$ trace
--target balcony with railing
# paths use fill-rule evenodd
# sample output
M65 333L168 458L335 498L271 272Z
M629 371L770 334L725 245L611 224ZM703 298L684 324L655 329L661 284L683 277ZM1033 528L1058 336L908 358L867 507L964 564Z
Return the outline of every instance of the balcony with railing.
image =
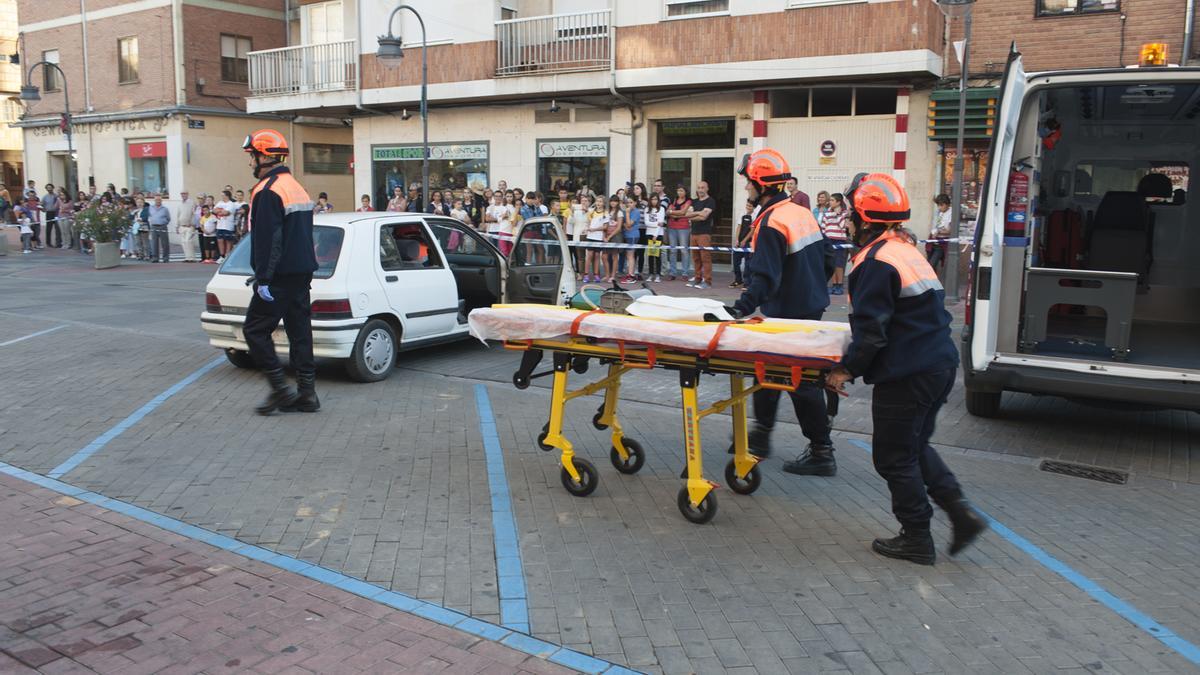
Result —
M496 22L497 61L496 77L566 73L609 69L612 60L611 51L612 27L610 9L507 20Z
M354 39L336 42L304 45L250 52L248 56L249 62L249 85L252 96L269 96L354 90L357 86L358 76L358 56Z

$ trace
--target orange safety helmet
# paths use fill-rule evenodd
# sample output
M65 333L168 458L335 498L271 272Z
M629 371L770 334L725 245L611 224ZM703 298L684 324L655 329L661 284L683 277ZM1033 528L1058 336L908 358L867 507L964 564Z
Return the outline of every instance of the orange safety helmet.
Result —
M781 185L792 178L788 164L784 157L774 149L766 148L744 155L738 173L753 182L761 186Z
M280 159L288 156L289 152L287 142L281 133L272 129L260 129L247 136L242 147L245 152L256 152L265 156Z
M910 216L909 198L904 188L890 175L883 173L860 173L854 179L845 193L854 210L864 223L896 223L909 220Z

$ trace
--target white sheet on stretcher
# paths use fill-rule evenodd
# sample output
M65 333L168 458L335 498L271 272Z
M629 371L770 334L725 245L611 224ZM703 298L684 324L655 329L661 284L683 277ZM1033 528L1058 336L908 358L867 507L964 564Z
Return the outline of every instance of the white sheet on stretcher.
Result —
M850 325L836 322L769 319L764 326L796 329L773 332L749 329L733 323L721 334L716 352L758 354L779 358L814 359L838 362L850 340ZM578 328L578 335L605 340L621 340L631 343L655 345L694 352L705 352L717 329L718 323L696 324L642 318L625 315L596 313L583 318ZM573 321L583 312L542 305L525 304L476 309L468 317L471 335L481 340L510 340L551 339L570 334Z

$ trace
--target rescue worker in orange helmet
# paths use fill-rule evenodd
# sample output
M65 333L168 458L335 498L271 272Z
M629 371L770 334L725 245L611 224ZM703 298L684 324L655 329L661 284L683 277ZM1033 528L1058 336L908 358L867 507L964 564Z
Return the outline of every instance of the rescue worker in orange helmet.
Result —
M316 394L311 315L310 288L313 273L318 269L313 240L313 201L284 163L289 153L287 142L277 130L263 129L248 135L243 144L257 183L251 191L248 221L254 290L244 321L244 335L254 361L264 372L270 387L268 395L256 408L256 412L266 415L276 410L316 412L320 405ZM289 387L275 350L272 335L282 319L290 346L289 360L296 372L298 392Z
M777 318L819 320L829 304L826 281L824 238L820 227L809 209L789 199L782 188L791 177L787 161L776 150L765 149L746 155L738 172L747 179L746 189L749 201L759 207L751 242L752 255L749 264L745 289L731 309L734 316L746 316L759 309L766 316ZM833 476L836 472L828 411L824 394L818 385L803 385L789 395L802 430L809 442L806 452L782 466L785 472L801 475ZM748 438L751 453L764 458L770 454L770 435L775 423L780 395L778 390L761 389L753 394L754 423Z
M827 386L840 392L847 381L860 376L874 387L872 398L873 443L872 454L876 471L886 480L892 497L892 511L902 527L897 537L875 539L871 547L880 555L930 565L936 557L930 526L932 511L928 496L948 514L953 528L949 554L956 555L988 527L985 520L966 500L957 479L930 444L937 414L954 386L959 355L951 338L950 315L944 307L944 291L935 273L902 225L910 216L909 200L904 188L888 174L859 174L845 192L855 227L864 233L862 249L855 255L848 281L852 338L840 365L827 377Z

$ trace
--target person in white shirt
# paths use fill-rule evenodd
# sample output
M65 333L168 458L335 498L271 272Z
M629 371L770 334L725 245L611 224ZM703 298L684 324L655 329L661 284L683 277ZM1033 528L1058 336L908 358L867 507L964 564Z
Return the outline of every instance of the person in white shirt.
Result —
M577 244L583 240L590 224L591 198L584 196L572 200L571 205L570 224L572 241ZM580 271L584 270L586 266L586 249L581 246L576 245L574 249L575 253L576 269Z
M234 199L231 191L226 190L222 192L223 200L216 203L213 213L217 218L216 233L219 258L216 262L221 263L232 249L236 236L235 215L239 205Z
M666 219L666 209L662 204L658 194L650 194L648 205L643 212L643 231L640 238L640 244L650 246L653 241L655 246L660 246L663 240L663 225ZM656 249L648 249L646 257L649 261L649 274L647 280L657 283L662 281L661 276L661 251Z
M196 202L191 199L188 191L181 191L180 196L181 202L177 205L174 219L176 226L176 232L180 237L185 263L197 263L197 243L198 236L197 231Z
M502 254L507 256L512 246L511 238L512 226L512 209L504 203L503 193L497 191L493 197L493 204L486 209L484 219L487 232L495 237L496 242Z
M951 223L951 201L948 195L941 193L934 200L936 207L931 228L930 239L943 239L951 237L952 230ZM927 242L926 247L927 258L931 267L938 271L945 261L948 243L944 242Z
M589 214L589 223L586 233L586 240L590 242L604 242L606 232L610 222L610 218L607 212L601 208L594 208ZM597 282L602 281L602 271L604 267L602 249L596 248L588 248L586 253L583 282L587 283L593 279Z

